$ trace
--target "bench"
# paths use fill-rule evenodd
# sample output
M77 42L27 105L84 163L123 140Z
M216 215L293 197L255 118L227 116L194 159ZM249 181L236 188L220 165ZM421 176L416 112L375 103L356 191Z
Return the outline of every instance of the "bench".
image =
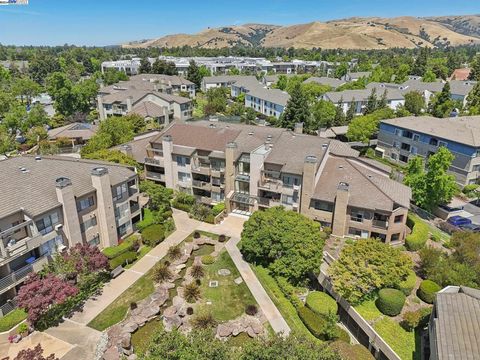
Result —
M120 275L120 274L124 272L124 268L120 265L118 266L110 272L111 278L115 278Z

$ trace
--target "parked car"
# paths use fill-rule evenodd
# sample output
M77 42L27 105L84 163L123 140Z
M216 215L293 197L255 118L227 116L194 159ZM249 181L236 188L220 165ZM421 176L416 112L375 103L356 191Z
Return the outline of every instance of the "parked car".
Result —
M466 225L461 225L459 226L462 230L467 231L476 232L480 232L480 225L470 224L464 224Z
M447 222L455 226L460 227L468 224L472 224L472 221L468 218L467 218L460 216L453 216L449 218L448 217Z

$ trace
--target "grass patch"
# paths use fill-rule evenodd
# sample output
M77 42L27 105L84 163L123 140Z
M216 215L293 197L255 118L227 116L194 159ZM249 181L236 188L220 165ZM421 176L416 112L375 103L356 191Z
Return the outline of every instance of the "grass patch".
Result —
M215 319L220 322L231 320L236 318L243 314L247 305L257 304L246 284L243 281L240 285L235 284L234 279L240 276L238 271L232 260L226 250L223 250L213 264L209 265L204 265L205 273L201 286L202 302L210 301L213 304L207 305ZM226 269L230 270L231 274L227 276L222 276L218 275L218 269ZM210 279L219 281L219 286L215 288L208 287ZM207 246L202 246L200 249Z
M286 298L273 277L269 274L268 270L260 266L251 266L261 284L282 315L292 331L318 343L320 340L313 336L301 320L297 313L296 309L290 301Z
M370 300L366 301L354 307L357 312L366 320L370 322L375 320L383 315L378 309L375 304L375 299Z
M20 309L15 309L0 319L0 332L4 332L9 330L27 318L27 314L24 310Z
M420 359L420 354L416 352L415 332L406 332L397 322L385 316L384 318L376 322L373 327L379 334L391 347L397 354L402 359L408 360L413 359Z
M144 299L154 291L154 283L151 277L152 271L152 269L140 278L126 290L114 301L96 317L88 324L88 326L97 330L102 331L119 322L124 318L132 302L137 302Z
M132 334L131 342L135 350L135 354L139 355L143 355L147 349L149 345L154 334L159 331L163 330L163 321L157 320L161 318L157 318L146 323L143 327L139 328L136 332Z

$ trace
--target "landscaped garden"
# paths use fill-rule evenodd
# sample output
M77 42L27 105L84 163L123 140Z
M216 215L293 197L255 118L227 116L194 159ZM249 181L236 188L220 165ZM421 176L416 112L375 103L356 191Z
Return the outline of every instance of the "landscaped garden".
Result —
M138 280L92 321L89 326L101 331L108 330L109 338L109 346L107 351L117 351L117 346L121 346L126 354L133 352L140 354L145 350L154 334L160 331L173 331L178 329L185 333L197 329L215 329L218 337L228 339L235 336L237 343L266 333L265 319L249 290L224 247L228 237L199 231L195 231L180 244L169 249L166 257L159 261L157 265Z

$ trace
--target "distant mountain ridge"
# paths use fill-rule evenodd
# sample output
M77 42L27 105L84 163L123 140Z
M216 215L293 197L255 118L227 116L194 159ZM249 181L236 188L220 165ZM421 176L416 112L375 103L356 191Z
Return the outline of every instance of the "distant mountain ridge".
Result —
M298 48L349 49L385 49L397 47L405 48L453 46L473 44L480 44L480 15L464 15L421 18L411 17L379 18L381 17L353 18L284 26L261 24L249 24L208 28L196 34L174 34L155 39L135 41L121 46L128 48L167 47L175 47L188 46L199 48L220 48L237 46Z

